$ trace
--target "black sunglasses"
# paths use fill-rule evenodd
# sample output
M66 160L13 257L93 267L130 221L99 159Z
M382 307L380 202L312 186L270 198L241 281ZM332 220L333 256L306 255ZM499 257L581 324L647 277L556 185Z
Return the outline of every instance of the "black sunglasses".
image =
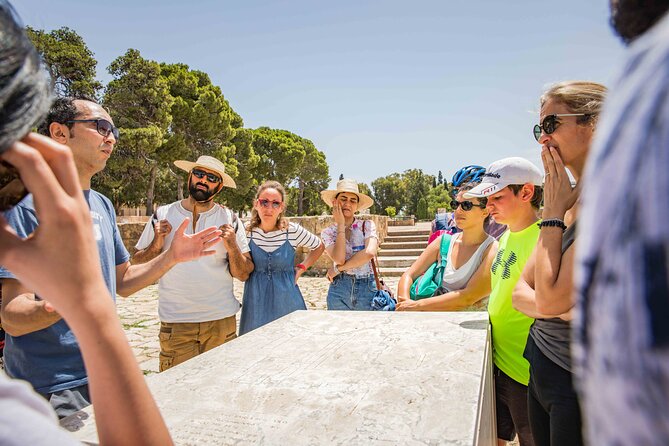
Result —
M536 141L538 142L541 138L542 132L548 135L552 134L556 130L560 123L560 121L556 118L560 117L564 117L573 116L577 117L582 116L591 116L588 114L578 113L580 114L554 114L546 116L542 122L538 124L533 127L533 133Z
M450 204L452 210L455 211L460 205L464 211L469 211L473 209L474 207L478 207L483 209L487 206L486 205L481 203L477 204L475 204L471 201L465 201L459 202L456 200L452 200Z
M77 120L70 120L65 123L88 122L96 122L96 129L99 134L107 138L112 133L114 137L118 143L120 136L119 129L110 122L104 119L81 119Z
M213 183L219 183L221 182L221 178L215 174L206 172L198 169L194 169L191 171L194 176L200 179L204 178L206 176L208 182Z

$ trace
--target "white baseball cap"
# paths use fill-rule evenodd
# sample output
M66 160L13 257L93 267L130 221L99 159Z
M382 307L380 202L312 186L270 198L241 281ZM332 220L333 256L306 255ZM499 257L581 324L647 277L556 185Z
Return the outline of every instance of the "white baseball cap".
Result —
M476 198L487 197L496 193L508 186L516 184L521 185L528 183L538 186L543 185L543 176L541 170L528 160L520 157L509 157L497 161L488 166L480 184L464 193L464 198Z

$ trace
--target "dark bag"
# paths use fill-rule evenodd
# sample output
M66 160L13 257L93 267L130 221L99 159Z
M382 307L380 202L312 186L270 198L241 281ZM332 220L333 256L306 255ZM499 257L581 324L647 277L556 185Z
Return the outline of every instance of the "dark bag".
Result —
M396 300L394 299L392 290L385 284L378 271L375 258L371 258L371 264L376 284L377 291L376 291L372 301L371 308L373 310L390 311L394 311L396 306ZM365 222L364 220L362 228L363 236L365 235Z
M442 284L443 276L446 265L448 251L451 239L451 235L444 233L442 236L439 255L437 261L430 266L423 275L419 276L412 284L410 290L410 296L412 300L418 300L429 297L432 297Z

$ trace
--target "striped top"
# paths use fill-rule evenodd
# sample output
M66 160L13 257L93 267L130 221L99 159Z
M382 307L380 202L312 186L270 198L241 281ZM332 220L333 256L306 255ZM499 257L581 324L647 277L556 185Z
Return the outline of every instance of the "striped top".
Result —
M266 252L273 252L279 248L286 240L286 230L278 230L265 233L260 227L255 227L249 234L249 240L253 240L254 244ZM288 240L293 248L304 247L311 249L317 248L321 242L320 238L297 224L293 223L289 223L288 230Z

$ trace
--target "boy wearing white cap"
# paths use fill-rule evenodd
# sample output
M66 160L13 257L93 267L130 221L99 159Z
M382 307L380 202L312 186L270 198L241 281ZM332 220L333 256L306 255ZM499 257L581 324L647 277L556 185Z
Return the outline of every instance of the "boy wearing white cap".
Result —
M481 183L466 193L465 197L487 198L487 209L497 223L507 225L508 229L500 238L498 252L491 268L492 286L488 307L493 339L493 357L495 372L496 409L498 439L511 442L517 432L521 446L534 445L529 425L527 407L527 387L529 380L529 364L523 355L532 319L514 309L512 305L512 293L526 263L538 240L539 232L537 212L541 204L543 194L541 186L543 182L541 170L527 160L516 156L494 162L487 168Z

